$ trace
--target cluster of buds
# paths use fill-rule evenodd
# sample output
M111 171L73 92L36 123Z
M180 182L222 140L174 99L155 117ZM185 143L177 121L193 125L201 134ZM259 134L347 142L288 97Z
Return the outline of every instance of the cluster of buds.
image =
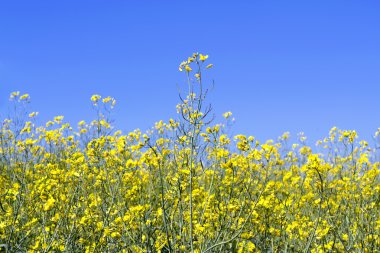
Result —
M204 55L199 53L192 53L194 54L185 61L181 62L180 66L179 67L179 71L183 72L181 71L185 70L188 73L192 71L192 68L189 66L193 63L195 63L199 65L204 62L208 59L208 55ZM212 67L214 65L212 64L208 64L206 67L206 69L208 69ZM194 75L198 78L200 78L200 74L198 73L197 73Z
M100 101L101 100L103 104L110 104L111 108L111 109L115 106L116 102L116 100L114 98L110 97L109 96L102 99L100 95L94 94L96 95L92 95L91 98L90 98L94 106L97 106L98 105L98 101Z
M26 94L20 95L20 92L18 91L14 91L16 92L12 92L9 99L12 101L12 100L16 100L18 97L18 101L25 101L29 102L30 97L29 94Z

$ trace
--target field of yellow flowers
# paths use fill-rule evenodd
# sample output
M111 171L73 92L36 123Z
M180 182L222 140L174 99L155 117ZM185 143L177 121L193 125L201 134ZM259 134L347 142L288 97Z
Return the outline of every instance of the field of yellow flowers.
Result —
M318 143L319 154L305 144L303 135L296 144L290 144L288 132L275 141L261 143L251 136L230 136L226 128L231 118L231 112L224 113L224 124L213 124L210 106L205 103L207 92L201 77L213 64L206 64L208 55L194 54L178 67L187 76L188 90L177 107L178 118L159 122L146 134L138 130L125 134L112 128L109 112L117 102L111 97L92 96L91 101L98 117L92 122L80 122L75 128L64 122L64 117L58 116L41 127L35 123L36 112L29 113L26 108L30 98L17 92L11 93L11 101L14 105L13 117L2 121L0 132L0 252L235 252L380 252L380 180L379 145L380 129L375 135L375 147L364 141L358 142L356 132L332 128L328 137Z

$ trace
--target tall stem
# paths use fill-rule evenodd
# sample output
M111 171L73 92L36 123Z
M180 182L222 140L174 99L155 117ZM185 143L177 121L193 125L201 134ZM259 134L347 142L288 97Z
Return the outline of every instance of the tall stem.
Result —
M190 109L189 113L190 117L189 118L192 130L190 138L191 142L190 146L191 150L190 152L189 167L190 172L189 177L189 192L190 190L189 194L190 202L189 200L190 210L190 242L191 252L193 253L194 251L193 238L193 201L192 197L193 175L193 161L194 143L194 139L195 129L194 122L191 122L191 114L193 113ZM191 82L188 74L189 95L190 108L193 109L193 99L194 101L192 88L191 86Z

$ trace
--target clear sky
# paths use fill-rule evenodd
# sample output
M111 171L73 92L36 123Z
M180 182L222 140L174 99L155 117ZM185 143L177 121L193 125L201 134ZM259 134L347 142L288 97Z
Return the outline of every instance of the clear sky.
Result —
M216 81L209 98L218 117L226 111L232 111L236 120L233 132L253 135L262 140L276 137L289 130L293 136L302 131L312 140L326 136L333 125L345 129L356 129L361 137L368 139L380 125L380 1L376 0L248 1L157 1L107 0L23 1L0 1L0 111L4 114L7 108L9 92L17 90L31 95L32 109L40 112L41 123L57 115L64 115L66 121L75 124L82 119L93 119L89 98L94 93L116 97L118 103L114 117L118 128L127 131L137 128L145 130L161 119L166 120L176 116L175 107L179 100L177 86L186 87L183 73L178 72L178 64L194 52L208 53L214 68L207 74Z

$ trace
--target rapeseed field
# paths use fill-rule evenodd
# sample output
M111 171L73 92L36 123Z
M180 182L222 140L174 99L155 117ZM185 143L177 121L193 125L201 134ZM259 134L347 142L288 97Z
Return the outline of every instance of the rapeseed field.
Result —
M123 133L113 128L110 112L117 102L111 97L91 96L91 102L97 114L96 120L89 122L81 121L76 127L64 122L64 116L58 116L40 127L35 120L38 113L27 111L30 95L13 92L10 97L14 110L13 116L2 120L0 128L0 252L195 252L380 252L380 165L379 161L380 129L374 135L374 144L359 140L355 131L332 128L329 135L312 147L306 145L304 135L292 144L287 133L277 139L261 143L252 136L239 135L231 136L227 128L232 119L232 113L227 111L221 124L214 123L212 108L206 101L208 89L202 78L213 65L208 62L208 55L195 53L178 66L187 79L187 90L177 106L178 118L157 122L151 130L145 133L139 130Z

